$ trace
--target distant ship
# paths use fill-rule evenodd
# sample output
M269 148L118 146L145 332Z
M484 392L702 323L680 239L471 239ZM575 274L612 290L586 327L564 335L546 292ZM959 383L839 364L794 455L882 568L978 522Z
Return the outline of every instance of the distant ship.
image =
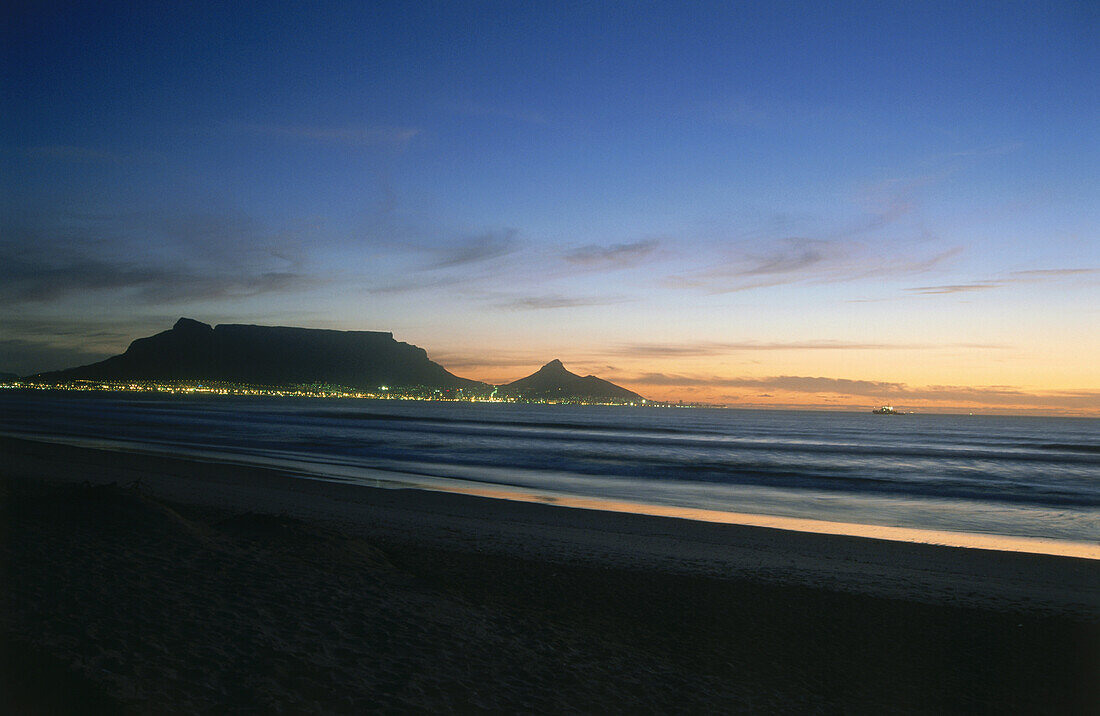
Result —
M886 405L880 407L873 410L872 413L876 414L895 415L902 414L892 406Z

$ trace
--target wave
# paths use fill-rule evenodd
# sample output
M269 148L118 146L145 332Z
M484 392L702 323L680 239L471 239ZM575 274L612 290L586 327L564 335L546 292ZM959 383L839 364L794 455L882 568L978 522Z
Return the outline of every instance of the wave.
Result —
M622 485L628 480L667 485L757 486L845 495L865 494L955 498L987 503L1005 503L1092 508L1100 506L1100 447L1072 423L969 421L929 417L918 424L856 416L791 413L561 408L555 406L451 405L378 405L379 411L276 400L197 400L184 402L159 399L125 404L102 401L23 402L0 410L0 425L94 437L110 434L121 439L180 443L185 440L239 453L258 454L266 450L290 450L320 464L354 463L364 467L386 463L407 465L427 461L499 475L526 469L549 490L555 474L567 474Z
M1100 454L1100 444L1083 444L1061 443L1049 443L1036 446L1040 449L1045 450L1053 450L1077 452L1095 453Z
M347 410L333 410L329 411L314 411L300 414L309 417L331 418L351 420L407 422L441 425L480 425L529 428L538 430L565 431L587 430L614 433L646 433L659 435L678 434L703 434L724 435L722 431L714 430L629 425L618 425L603 423L577 423L546 421L500 420L477 418L450 418L435 416L417 416L394 414L360 412Z
M1013 449L994 449L972 446L949 447L941 445L893 445L869 443L833 443L802 440L782 440L740 437L716 431L706 432L694 429L658 428L631 426L609 428L599 425L576 423L528 423L521 421L507 421L430 418L374 415L357 415L352 419L375 421L375 429L475 437L507 438L582 443L597 443L621 446L666 446L679 448L720 449L872 457L1039 462L1053 462L1073 464L1100 464L1091 454L1054 456L1047 452L1029 451L1021 447ZM483 425L502 428L490 432L478 428ZM390 429L385 422L401 423ZM693 438L694 435L711 435L716 437ZM672 440L657 435L677 435Z

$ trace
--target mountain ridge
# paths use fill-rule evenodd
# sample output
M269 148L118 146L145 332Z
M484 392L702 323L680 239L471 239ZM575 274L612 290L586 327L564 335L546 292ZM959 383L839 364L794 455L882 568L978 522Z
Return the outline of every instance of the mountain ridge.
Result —
M456 376L429 359L424 348L394 340L391 332L371 331L351 331L242 324L221 324L214 326L182 316L169 330L132 341L124 353L88 365L34 375L35 380L206 380L273 385L284 384L329 383L361 388L381 387L486 388L485 384Z
M645 400L641 395L593 375L581 376L566 369L560 359L555 358L530 375L499 387L498 392L510 396L541 400L586 399L600 401L633 402L641 402Z
M357 331L243 324L219 324L214 326L183 316L168 330L132 341L123 353L89 365L35 374L29 379L46 383L76 380L123 381L204 381L273 386L280 385L329 384L361 389L392 388L466 389L471 396L488 394L493 387L478 381L458 377L430 359L423 348L395 340L391 331ZM554 358L533 374L495 388L499 395L521 400L548 401L643 402L641 395L593 375L580 376L567 370L560 359Z

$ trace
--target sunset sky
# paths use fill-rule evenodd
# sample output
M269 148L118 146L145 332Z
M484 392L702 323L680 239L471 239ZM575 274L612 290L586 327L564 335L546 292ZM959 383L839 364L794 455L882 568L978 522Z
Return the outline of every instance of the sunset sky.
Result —
M0 135L0 370L23 374L96 361L187 316L209 323L253 323L391 331L459 375L494 382L515 380L556 357L577 373L595 373L653 398L757 406L872 406L1100 415L1100 3L1043 3L316 3L243 9L237 4L136 3L129 10L28 3L3 11Z

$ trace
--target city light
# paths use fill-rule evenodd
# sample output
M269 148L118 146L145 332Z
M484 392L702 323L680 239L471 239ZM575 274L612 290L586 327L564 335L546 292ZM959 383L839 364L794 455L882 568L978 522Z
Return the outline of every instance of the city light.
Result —
M447 402L624 406L643 407L710 407L692 403L666 403L643 400L630 402L603 399L599 400L571 397L558 399L528 398L521 395L499 396L497 386L487 386L490 392L458 388L444 389L424 386L404 387L381 386L376 390L365 390L330 384L310 384L279 386L269 386L213 381L116 381L74 380L66 382L46 383L26 380L0 382L0 390L23 390L107 393L148 393L182 395L276 397L336 399L346 398L384 400Z

